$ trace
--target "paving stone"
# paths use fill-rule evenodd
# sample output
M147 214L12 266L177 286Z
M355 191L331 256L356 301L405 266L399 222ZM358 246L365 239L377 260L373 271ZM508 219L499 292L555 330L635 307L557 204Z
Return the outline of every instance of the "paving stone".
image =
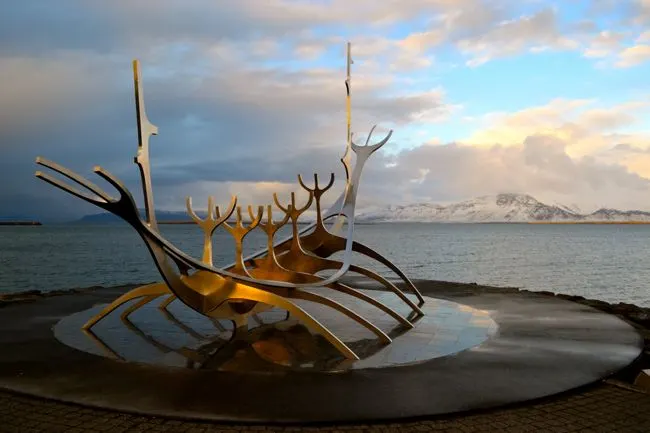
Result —
M79 432L122 432L126 433L147 432L236 433L246 432L355 433L474 432L494 431L512 433L540 432L650 432L650 395L611 384L601 383L574 395L567 395L525 406L416 422L329 426L319 427L240 425L194 422L126 414L97 409L93 409L0 392L0 433L28 432L32 433Z

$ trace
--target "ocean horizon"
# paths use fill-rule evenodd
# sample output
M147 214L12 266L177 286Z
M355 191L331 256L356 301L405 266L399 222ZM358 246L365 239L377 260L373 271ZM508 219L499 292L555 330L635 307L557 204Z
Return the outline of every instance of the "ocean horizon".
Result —
M408 223L362 224L355 229L356 238L393 260L411 279L429 279L558 292L615 302L627 302L650 307L650 290L646 287L650 277L650 228L645 225L520 224ZM72 225L59 224L34 227L0 226L0 293L39 290L43 291L157 281L161 279L147 250L135 231L125 224L89 225ZM189 225L162 225L161 230L170 241L194 257L201 257L202 233L197 227ZM234 246L229 234L218 229L214 237L214 261L217 266L226 266L233 261ZM253 232L245 241L245 253L251 253L266 245L263 233ZM395 281L395 276L386 268L379 266L380 274ZM355 259L358 264L371 265L365 257L357 255ZM286 226L278 236L286 234Z

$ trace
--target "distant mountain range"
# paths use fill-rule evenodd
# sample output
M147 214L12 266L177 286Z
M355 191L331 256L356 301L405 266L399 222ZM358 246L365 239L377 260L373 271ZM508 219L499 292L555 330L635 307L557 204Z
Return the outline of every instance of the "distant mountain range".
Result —
M624 211L606 208L602 208L592 213L584 214L574 207L557 204L545 204L526 194L500 194L480 197L452 204L444 205L428 203L422 203L406 205L389 205L357 213L356 221L361 223L400 222L460 222L464 223L511 222L650 222L650 212L634 210ZM121 222L119 218L109 213L98 213L84 216L74 223L103 224ZM156 215L159 222L190 222L191 218L183 211L157 211ZM197 211L200 217L205 217L205 212ZM142 208L140 212L144 216L145 212Z
M560 205L551 205L545 204L526 194L500 194L485 196L448 205L442 205L426 203L397 206L392 205L361 213L357 217L358 221L373 222L455 222L474 223L497 222L650 222L650 212L638 211L622 211L614 209L602 208L590 214L583 214L571 207Z

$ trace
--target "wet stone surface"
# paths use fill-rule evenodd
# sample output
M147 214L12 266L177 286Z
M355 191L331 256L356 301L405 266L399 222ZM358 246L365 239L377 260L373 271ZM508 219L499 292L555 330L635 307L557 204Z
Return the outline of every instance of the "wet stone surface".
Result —
M328 297L347 306L377 326L392 338L392 344L383 344L372 332L335 310L308 302L298 301L301 306L326 326L360 356L361 361L349 362L322 337L311 332L298 321L287 316L286 311L274 309L257 314L249 319L249 333L230 342L234 327L228 320L212 321L174 301L167 310L158 309L161 299L147 304L126 318L121 313L129 307L124 305L93 327L91 332L82 330L82 325L103 308L101 304L64 318L53 329L58 340L75 349L106 357L166 366L236 371L305 370L324 372L407 365L449 355L478 346L497 332L498 327L487 311L450 301L427 297L422 309L425 315L414 321L415 328L408 329L376 307L340 293L329 293ZM393 294L367 290L365 292L406 317L411 313L410 308Z

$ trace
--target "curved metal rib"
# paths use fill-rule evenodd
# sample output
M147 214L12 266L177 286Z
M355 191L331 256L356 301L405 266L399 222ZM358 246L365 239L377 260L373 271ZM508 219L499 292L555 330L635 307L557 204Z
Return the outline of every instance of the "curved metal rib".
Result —
M158 307L160 310L167 311L170 304L176 300L177 298L174 294L170 294L165 300L160 303Z
M91 329L96 324L113 311L125 303L137 298L145 297L145 299L151 296L159 296L171 292L165 283L154 283L147 285L138 287L119 297L107 306L103 308L100 312L88 321L82 326L82 329L87 330Z
M230 280L224 280L214 273L199 272L188 278L178 278L178 284L169 285L174 289L179 290L184 288L194 293L201 292L207 292L203 303L204 307L201 312L206 315L210 316L212 311L216 311L220 305L226 302L241 300L258 302L287 310L300 319L306 326L319 333L325 338L345 356L351 359L359 359L354 352L325 327L308 313L292 302L280 296L262 289L253 287ZM160 255L167 255L153 241L148 244L156 260L164 270L166 279L174 281L174 276L164 260L160 260ZM198 286L193 287L192 281L198 281ZM205 276L208 280L201 280Z
M290 291L284 296L287 298L305 300L327 306L341 313L360 324L373 333L383 342L387 344L393 340L379 328L357 313L341 304L333 300L315 293L298 289Z
M311 255L306 253L303 255L291 251L278 257L280 264L284 267L295 272L313 275L325 270L331 270L340 269L341 262ZM348 270L368 277L377 281L390 291L396 295L411 308L418 317L424 314L418 306L393 284L378 274L368 269L355 265L350 265ZM388 314L394 317L399 316L395 311L380 302L378 307ZM339 281L327 286L336 290L343 286ZM358 294L353 296L361 298ZM362 293L355 290L356 293L360 294ZM350 291L355 289L348 288Z
M420 306L424 304L424 299L421 293L403 271L388 259L376 251L359 242L354 241L352 247L353 251L375 260L392 270L397 276L399 276L409 289L412 292L416 295ZM329 253L333 255L333 252Z
M160 296L160 294L150 295L146 296L142 299L128 307L128 308L124 310L120 316L122 320L128 320L129 316L138 309L154 300Z
M259 224L267 235L267 242L269 253L264 260L259 262L257 267L247 270L253 278L267 278L280 281L307 282L318 283L324 279L315 275L293 272L283 267L278 263L273 250L273 236L287 221L290 214L286 213L283 221L278 224L273 222L273 213L272 206L267 206L267 224ZM300 289L277 291L277 289L273 292L288 298L302 299L326 305L351 318L372 332L385 342L390 342L390 338L380 329L366 319L342 304L312 292L306 292ZM363 300L367 300L364 294L350 288L343 288L337 283L330 283L326 287L349 294ZM408 320L404 319L395 312L389 309L393 313L400 319L409 324ZM370 303L381 308L381 303Z
M315 230L305 236L301 237L301 242L305 250L323 258L327 258L340 251L345 247L345 239L331 233L323 226L320 230L318 225ZM419 306L424 305L424 299L420 292L406 275L395 265L376 251L357 241L353 241L352 251L373 259L389 268L402 279L410 290L417 296ZM384 278L373 272L373 275L355 271L352 264L350 271L359 273L375 280L391 290L401 290ZM389 286L396 287L393 289Z
M302 249L301 240L298 234L298 220L300 216L308 207L312 198L316 198L317 212L320 216L320 197L333 182L333 175L328 186L323 189L319 189L316 175L314 189L305 188L309 193L310 198L306 206L299 209L295 209L295 193L291 194L291 205L284 207L279 201L276 194L273 195L276 205L285 212L286 216L291 219L293 235L289 251L278 259L272 247L272 236L274 232L266 231L269 237L267 249L269 250L266 258L253 262L259 269L257 273L249 272L252 276L260 278L270 278L297 283L306 283L311 282L315 284L320 281L323 286L346 293L352 296L370 303L393 317L406 326L414 327L409 321L387 306L371 297L344 285L337 281L324 284L325 278L316 276L317 272L328 269L339 269L344 265L340 262L321 258L308 253ZM398 289L393 285L372 272L364 270L363 274L372 277L385 284L387 288L396 293L402 299L419 315L423 314L420 309L416 306ZM349 265L350 269L357 268L353 265ZM301 178L300 183L304 186Z
M297 222L301 214L306 210L308 206L295 210L295 196L292 192L292 204L284 208L279 202L277 195L273 196L276 203L291 219L293 234L291 242L286 253L280 257L281 268L304 274L310 274L314 275L323 270L340 269L343 263L310 254L304 250L302 245L303 239L307 239L311 242L310 249L314 249L325 242L343 242L345 247L345 240L328 232L324 225L321 215L321 196L333 185L334 176L332 173L329 184L324 188L319 188L317 175L314 176L314 188L307 187L299 174L298 179L301 185L310 195L309 205L312 197L315 199L317 216L315 228L312 233L302 238L298 234ZM356 265L349 265L349 270L359 273L375 280L394 293L403 301L419 316L423 315L422 311L397 287L376 273ZM269 266L268 262L271 255L275 260L275 251L268 245L268 254L263 261L252 261L258 266ZM394 317L396 313L384 305L379 303L381 309ZM349 292L354 289L348 288L348 292L359 298L360 292ZM306 281L303 279L299 279L294 275L290 281ZM334 288L339 282L327 284L327 287Z
M326 258L339 251L343 250L346 245L346 239L332 233L325 227L321 212L321 196L333 185L334 175L332 174L328 185L324 188L319 188L318 183L318 176L314 175L314 188L309 188L302 180L301 176L298 174L298 181L303 188L313 194L315 199L317 216L314 229L312 232L300 238L300 243L303 249L321 257ZM355 268L360 271L359 273L373 279L395 293L415 311L419 315L423 314L420 309L405 296L401 290L387 280L375 273L359 267ZM410 287L414 292L418 298L421 306L425 301L417 288L404 276L404 279L410 283ZM358 242L353 241L352 250L356 252L360 250ZM375 252L364 246L363 251ZM288 247L278 247L277 250L287 250ZM390 263L394 267L399 271L396 266ZM350 270L354 270L351 265ZM377 256L381 257L378 253Z
M269 253L265 259L257 263L257 267L248 270L249 274L255 278L268 278L281 281L308 282L319 283L323 278L310 274L293 272L281 266L277 261L272 247L274 234L287 222L290 212L285 212L286 216L282 222L278 224L273 223L272 216L272 206L267 207L267 223L261 226L267 234ZM383 342L390 342L390 338L382 331L366 319L339 303L323 296L310 292L306 292L299 289L293 290L283 290L280 294L276 289L276 293L288 298L302 299L326 305L348 316L377 335ZM369 301L366 295L350 288L345 287L338 283L330 283L326 287L346 293L359 299L367 301L381 309L387 309L389 314L396 316L401 323L405 322L412 327L409 322L394 311L373 299Z
M424 315L420 308L410 299L405 295L403 291L398 288L392 283L377 273L369 269L356 265L350 265L350 271L356 273L360 274L379 282L381 284L396 295L412 309L416 314L420 316Z
M359 360L358 356L342 341L312 316L296 304L282 297L266 291L257 289L249 290L244 290L235 288L232 294L232 298L237 298L253 300L284 309L291 312L292 315L300 320L309 328L320 334L325 338L345 356L350 359Z
M181 329L189 335L198 340L204 340L210 338L203 335L198 332L191 327L184 323L179 319L171 312L167 310L162 310L163 317L167 320L172 323L176 326Z
M347 239L330 232L327 230L322 222L331 218L339 216L339 210L342 206L347 191L350 187L350 181L346 189L330 208L324 213L318 212L317 217L321 219L321 224L317 221L299 230L298 234L303 235L313 229L315 231L302 237L305 250L325 258L332 254L342 251L346 249ZM419 305L424 304L424 299L420 292L405 274L394 264L367 246L357 241L352 241L352 251L358 252L387 266L400 277L411 291L417 296ZM317 250L321 245L312 250L310 239L319 228L321 225L327 236L322 236L327 243L331 243L327 253L323 250ZM292 235L274 243L276 254L288 250L293 239ZM245 263L252 263L257 259L267 254L267 250L260 250L244 259ZM387 137L375 146L378 146L369 153L372 153L387 141L390 136L390 132ZM299 181L306 190L312 190L304 185L300 176ZM352 173L352 169L346 166L346 174ZM229 265L225 269L230 270L233 265ZM370 138L371 134L369 134L366 144ZM361 146L355 145L357 149ZM317 199L317 206L320 204ZM352 148L352 142L349 147Z

